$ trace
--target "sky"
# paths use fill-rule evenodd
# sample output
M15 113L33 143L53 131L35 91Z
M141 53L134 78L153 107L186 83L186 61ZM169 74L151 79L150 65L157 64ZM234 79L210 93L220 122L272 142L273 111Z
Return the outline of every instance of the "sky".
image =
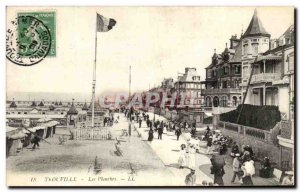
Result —
M245 31L252 17L255 7L52 7L7 7L7 22L14 19L18 12L31 11L56 11L56 57L48 57L38 64L28 67L19 66L7 60L6 69L7 74L6 81L7 95L11 95L16 92L47 92L67 94L75 93L90 96L92 89L92 78L95 53L95 42L96 12L106 17L113 18L117 21L116 26L109 32L97 34L97 78L96 93L128 91L129 68L130 64L132 68L132 92L147 90L151 87L161 84L162 79L172 77L176 80L178 73L183 73L185 67L195 67L201 76L201 80L205 80L205 69L210 63L215 48L219 54L225 49L225 43L229 43L231 35L241 35L242 29ZM293 7L257 7L258 15L262 22L265 29L271 34L271 38L278 38L294 21Z

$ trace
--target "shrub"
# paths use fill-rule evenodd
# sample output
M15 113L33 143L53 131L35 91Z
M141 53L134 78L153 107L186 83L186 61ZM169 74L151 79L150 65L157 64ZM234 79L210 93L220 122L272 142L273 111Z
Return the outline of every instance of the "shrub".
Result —
M203 119L203 124L212 124L212 116L208 117Z

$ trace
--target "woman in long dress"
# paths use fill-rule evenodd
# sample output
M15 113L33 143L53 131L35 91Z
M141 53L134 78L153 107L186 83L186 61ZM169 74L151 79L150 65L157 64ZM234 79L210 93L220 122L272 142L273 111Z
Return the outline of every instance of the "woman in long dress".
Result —
M194 147L191 147L189 153L189 164L188 168L192 169L190 170L195 170L196 168L196 154L195 156L196 152L196 151Z
M178 160L179 168L182 169L185 165L186 164L185 157L186 152L185 147L185 146L183 143L181 146L180 155Z
M255 172L254 161L249 158L251 157L247 157L246 162L244 162L244 163L241 167L242 170L244 174L243 173L242 179L242 183L243 181L242 185L245 186L253 186L252 176L256 173Z
M148 133L148 141L150 141L150 143L153 139L153 131L151 127Z

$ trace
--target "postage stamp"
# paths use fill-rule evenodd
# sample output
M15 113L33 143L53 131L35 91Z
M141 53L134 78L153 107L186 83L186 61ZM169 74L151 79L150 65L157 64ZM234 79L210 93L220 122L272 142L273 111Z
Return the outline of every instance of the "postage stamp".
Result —
M6 55L9 60L14 63L23 66L30 66L38 63L46 57L56 57L56 12L19 12L14 20L8 23L6 35Z
M55 57L56 55L56 12L52 11L50 13L50 11L48 12L20 12L19 11L18 16L32 16L38 19L42 22L43 22L46 27L47 25L48 30L50 31L51 39L51 43L50 50L47 56L48 57ZM20 36L20 32L19 30L19 34ZM22 27L21 25L20 27Z

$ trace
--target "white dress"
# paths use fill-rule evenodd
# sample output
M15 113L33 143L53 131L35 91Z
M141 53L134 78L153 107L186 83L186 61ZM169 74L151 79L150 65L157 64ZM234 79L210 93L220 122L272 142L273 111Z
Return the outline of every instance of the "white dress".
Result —
M191 169L195 170L196 168L196 150L194 148L190 148L189 157L189 163L188 167Z
M187 151L186 150L185 156L185 160L184 167L188 167L188 169L190 165L190 161L191 157L190 159L190 153Z
M179 166L183 167L183 165L184 167L186 163L185 156L186 152L184 148L183 150L180 150L180 155L178 161Z

